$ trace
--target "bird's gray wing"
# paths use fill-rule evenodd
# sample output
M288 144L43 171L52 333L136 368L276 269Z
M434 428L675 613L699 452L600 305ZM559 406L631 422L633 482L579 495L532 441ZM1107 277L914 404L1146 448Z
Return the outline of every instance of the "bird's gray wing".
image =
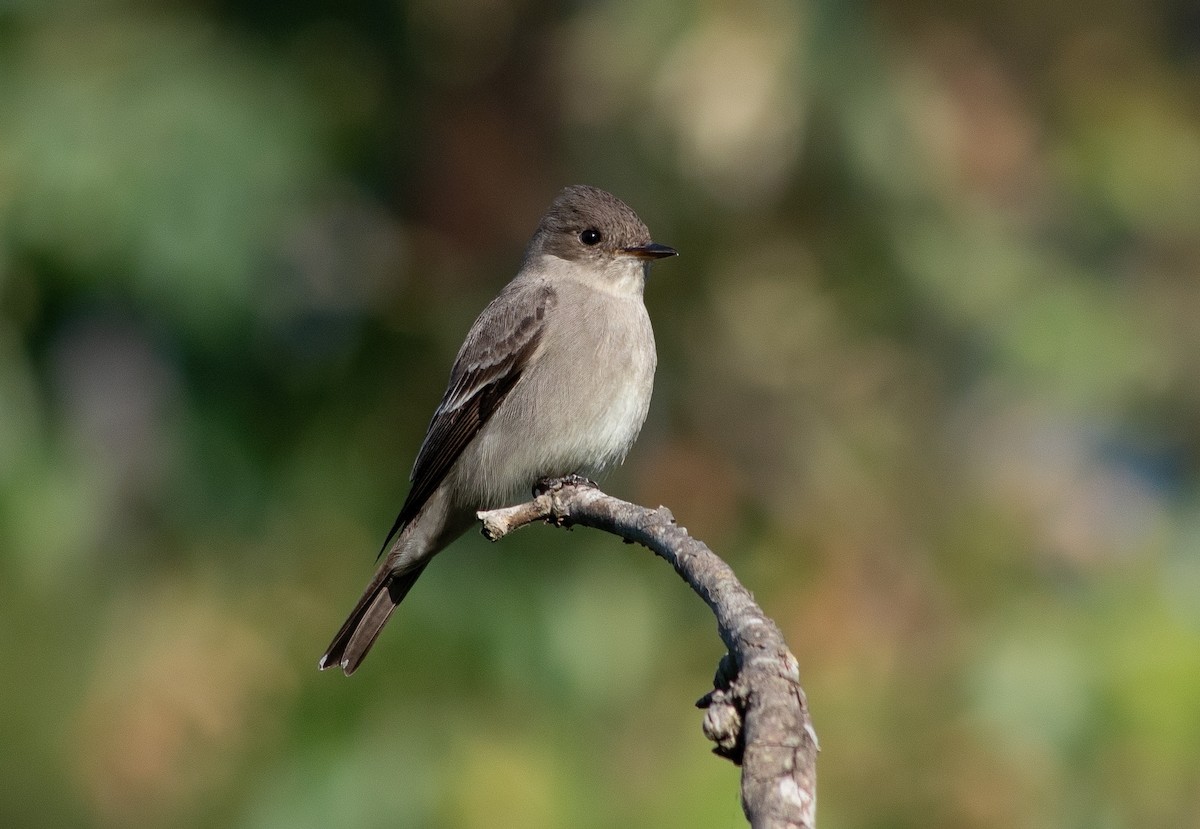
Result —
M472 327L456 359L445 395L434 414L411 474L412 487L384 543L380 556L400 530L414 519L466 447L485 425L520 378L543 337L547 318L556 304L556 293L546 284L511 283L481 314Z

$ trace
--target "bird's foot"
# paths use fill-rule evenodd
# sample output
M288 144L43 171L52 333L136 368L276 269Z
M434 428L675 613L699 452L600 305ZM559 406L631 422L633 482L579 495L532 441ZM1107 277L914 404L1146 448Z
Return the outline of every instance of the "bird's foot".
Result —
M538 496L543 495L549 492L560 490L565 486L572 486L584 488L599 489L598 484L590 479L581 475L572 473L561 477L549 477L538 480L533 487L533 495Z

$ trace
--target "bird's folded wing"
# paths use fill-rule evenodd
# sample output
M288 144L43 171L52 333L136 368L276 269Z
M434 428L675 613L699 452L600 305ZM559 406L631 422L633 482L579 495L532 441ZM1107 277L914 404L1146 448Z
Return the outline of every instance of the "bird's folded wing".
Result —
M456 359L445 395L435 412L411 474L412 488L381 550L381 555L396 534L416 516L466 447L485 425L520 378L537 349L545 330L546 322L556 303L556 295L548 284L518 284L509 285L483 312L472 327Z

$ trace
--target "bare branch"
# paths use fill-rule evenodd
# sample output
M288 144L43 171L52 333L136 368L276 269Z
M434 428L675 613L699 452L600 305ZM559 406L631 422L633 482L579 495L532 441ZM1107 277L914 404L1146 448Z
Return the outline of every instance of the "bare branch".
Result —
M713 689L696 704L706 710L703 733L717 744L713 751L742 766L742 807L753 829L812 829L815 821L815 762L818 746L801 686L797 661L788 649L777 626L761 610L727 564L677 524L667 508L652 510L611 497L580 478L550 481L539 487L533 500L520 505L478 513L486 537L494 541L523 526L541 521L560 526L582 525L602 530L645 546L670 563L690 587L705 601L716 617L719 635L729 650L717 668Z

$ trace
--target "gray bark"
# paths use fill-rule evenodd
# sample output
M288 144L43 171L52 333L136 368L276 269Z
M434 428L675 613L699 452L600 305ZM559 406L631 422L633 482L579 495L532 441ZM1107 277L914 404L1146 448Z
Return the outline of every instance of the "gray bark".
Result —
M728 650L717 669L713 689L696 704L705 710L703 733L717 745L713 751L742 767L741 798L744 812L753 829L813 829L815 822L815 763L818 746L800 681L798 664L774 622L767 617L729 567L703 543L691 537L664 506L653 510L611 497L583 479L573 478L547 482L529 503L479 513L484 535L494 541L529 523L544 522L566 527L577 525L599 529L644 546L668 562L715 614L719 634Z

